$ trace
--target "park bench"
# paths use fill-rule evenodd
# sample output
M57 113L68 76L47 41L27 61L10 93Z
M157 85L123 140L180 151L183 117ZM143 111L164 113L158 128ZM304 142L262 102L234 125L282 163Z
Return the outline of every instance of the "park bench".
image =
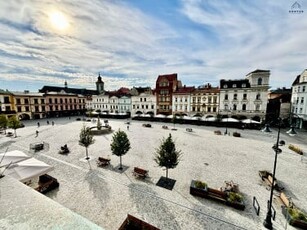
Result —
M273 177L271 173L267 171L259 171L259 175L264 182L271 187L273 183ZM273 187L278 191L282 191L284 188L278 184L277 179L275 178Z
M285 205L287 207L293 207L294 205L290 198L287 197L284 192L281 192L279 196L280 199L284 206Z
M101 167L108 166L110 163L110 159L107 159L102 157L98 157L98 160L95 162L97 162L97 166Z
M134 167L133 175L137 177L146 178L148 175L148 170L144 170L144 169L138 167Z

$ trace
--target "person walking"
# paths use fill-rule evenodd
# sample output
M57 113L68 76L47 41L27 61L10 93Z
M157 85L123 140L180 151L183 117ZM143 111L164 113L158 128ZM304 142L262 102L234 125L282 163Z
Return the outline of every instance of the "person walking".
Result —
M38 121L37 123L38 129L40 127L40 123Z
M127 125L127 130L129 130L129 125Z
M52 126L54 126L54 121L52 121Z
M38 137L39 132L40 131L36 130L36 136L34 137Z
M49 120L47 120L47 125L49 125Z

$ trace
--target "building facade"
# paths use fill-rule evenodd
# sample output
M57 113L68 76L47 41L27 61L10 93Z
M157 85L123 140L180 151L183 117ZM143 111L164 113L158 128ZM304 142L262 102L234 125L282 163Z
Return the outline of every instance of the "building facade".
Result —
M177 78L177 74L175 73L173 74L163 75L159 75L156 81L156 104L157 102L156 109L157 109L156 114L171 115L172 113L172 99L173 93L178 89L176 88L181 87L181 83Z
M270 72L269 70L256 70L246 75L246 79L232 80L220 80L220 93L219 114L225 117L232 117L238 119L244 119L249 118L258 121L263 121L265 118L268 99L268 95Z
M306 69L299 75L298 75L292 85L291 109L291 117L295 122L297 127L302 128L307 128L307 69Z
M11 92L3 90L0 89L0 114L3 114L8 118L12 116L16 115L15 105L14 98L13 94Z
M190 116L191 114L191 95L192 93L195 89L195 87L188 87L184 86L179 88L173 93L172 104L173 115L184 116Z
M149 87L133 87L131 90L131 115L132 117L137 116L155 116L156 114L156 96L153 90Z
M204 117L216 117L219 109L219 88L217 87L213 87L209 84L206 85L202 86L201 86L196 89L192 92L191 99L191 115L194 116L196 115Z

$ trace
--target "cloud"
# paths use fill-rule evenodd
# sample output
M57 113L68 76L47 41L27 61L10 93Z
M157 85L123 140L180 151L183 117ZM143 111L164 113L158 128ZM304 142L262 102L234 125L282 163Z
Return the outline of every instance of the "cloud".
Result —
M306 14L292 15L287 12L291 6L288 1L261 1L257 2L243 1L200 1L185 0L174 6L167 4L171 16L160 17L163 14L147 13L133 1L107 1L95 0L91 1L77 0L68 2L48 0L43 1L35 0L24 1L13 0L0 2L0 62L2 66L0 70L0 80L19 80L49 85L62 84L66 79L71 86L93 88L99 71L101 72L106 88L111 89L144 85L154 87L157 75L167 73L178 73L180 79L185 85L193 84L198 85L208 82L218 85L220 78L244 78L246 74L258 68L271 70L271 79L275 86L290 85L297 74L306 68L306 51L307 23ZM61 11L68 20L69 28L63 32L51 26L49 16L55 10Z

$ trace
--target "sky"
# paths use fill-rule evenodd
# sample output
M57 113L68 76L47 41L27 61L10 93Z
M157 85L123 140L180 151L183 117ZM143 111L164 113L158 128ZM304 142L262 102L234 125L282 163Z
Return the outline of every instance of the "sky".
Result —
M7 0L0 1L0 88L15 91L29 90L34 92L46 85L63 86L66 80L69 87L94 89L99 72L105 84L105 90L114 90L123 87L154 87L158 75L177 73L183 85L198 86L208 83L218 87L220 79L244 79L249 72L259 69L271 70L270 83L271 88L285 87L289 88L297 75L307 68L307 0L296 1L288 0L218 0L124 0Z

